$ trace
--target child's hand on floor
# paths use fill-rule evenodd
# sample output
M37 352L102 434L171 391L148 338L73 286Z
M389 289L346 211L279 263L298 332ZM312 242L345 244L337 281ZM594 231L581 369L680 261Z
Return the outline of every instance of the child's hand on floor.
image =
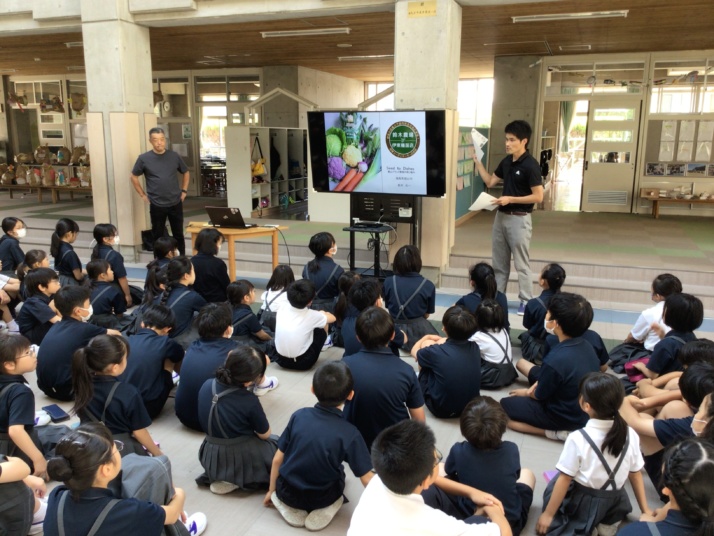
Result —
M543 512L539 518L537 523L536 530L537 534L542 535L546 534L548 529L552 522L553 516L545 512Z
M274 506L272 502L271 497L274 492L273 490L268 490L263 500L263 505L267 507L269 507Z

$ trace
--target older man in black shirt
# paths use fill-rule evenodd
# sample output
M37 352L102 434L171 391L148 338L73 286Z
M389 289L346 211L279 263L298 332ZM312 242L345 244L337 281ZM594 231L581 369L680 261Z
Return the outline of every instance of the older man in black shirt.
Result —
M152 146L152 150L140 155L135 164L130 178L135 189L145 202L149 203L153 238L155 240L165 235L166 221L168 217L172 235L177 241L177 247L181 255L185 255L185 247L183 217L183 201L186 196L190 176L188 168L180 155L173 151L166 149L166 139L163 129L156 127L149 130L149 141ZM142 188L138 177L143 174L145 178L146 193ZM182 174L182 184L180 188L177 179L177 172Z
M532 231L531 214L534 204L542 202L544 190L538 162L528 153L528 146L532 133L531 126L524 120L515 120L505 127L507 157L502 160L493 174L488 173L478 158L473 156L478 171L487 187L494 187L499 181L504 180L503 195L492 202L499 206L494 223L492 237L492 261L499 291L505 293L510 271L511 254L518 274L520 306L517 313L523 316L526 302L532 298L532 282L530 269L529 248Z

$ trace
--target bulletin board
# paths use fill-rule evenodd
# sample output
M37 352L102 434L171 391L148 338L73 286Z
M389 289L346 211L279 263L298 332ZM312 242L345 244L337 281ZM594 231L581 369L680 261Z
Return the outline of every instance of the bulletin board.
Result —
M666 120L650 120L648 126L647 140L645 148L644 169L644 174L646 178L658 177L689 177L701 179L705 178L710 179L714 178L714 158L712 147L714 140L714 121L708 120L689 119L685 120L668 119Z
M459 127L457 155L456 198L455 216L457 221L461 218L469 214L469 208L475 200L484 190L485 186L482 180L475 170L475 165L472 158L474 153L471 135L471 127ZM489 150L489 141L483 146L484 155L482 159L483 166L487 169L487 157ZM487 138L490 138L490 129L486 128L475 129Z

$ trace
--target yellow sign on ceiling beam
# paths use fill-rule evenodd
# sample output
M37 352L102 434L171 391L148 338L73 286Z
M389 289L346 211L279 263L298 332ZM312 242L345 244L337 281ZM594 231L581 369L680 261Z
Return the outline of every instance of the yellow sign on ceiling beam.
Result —
M420 2L416 1L412 1L408 3L408 18L434 17L437 13L437 0L429 0Z

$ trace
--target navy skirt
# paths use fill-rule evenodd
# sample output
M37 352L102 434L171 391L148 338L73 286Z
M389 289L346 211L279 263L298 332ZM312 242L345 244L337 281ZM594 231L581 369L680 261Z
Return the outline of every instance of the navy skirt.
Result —
M414 344L427 334L439 336L439 332L427 318L421 317L413 319L404 319L394 320L395 324L395 330L402 330L407 336L407 341L401 348L410 353Z
M272 435L266 440L262 440L256 436L245 436L227 439L207 436L199 449L199 459L206 473L195 479L198 485L208 485L213 482L222 481L233 483L243 489L254 489L267 488L270 482L270 472L274 455L277 449L278 436Z

